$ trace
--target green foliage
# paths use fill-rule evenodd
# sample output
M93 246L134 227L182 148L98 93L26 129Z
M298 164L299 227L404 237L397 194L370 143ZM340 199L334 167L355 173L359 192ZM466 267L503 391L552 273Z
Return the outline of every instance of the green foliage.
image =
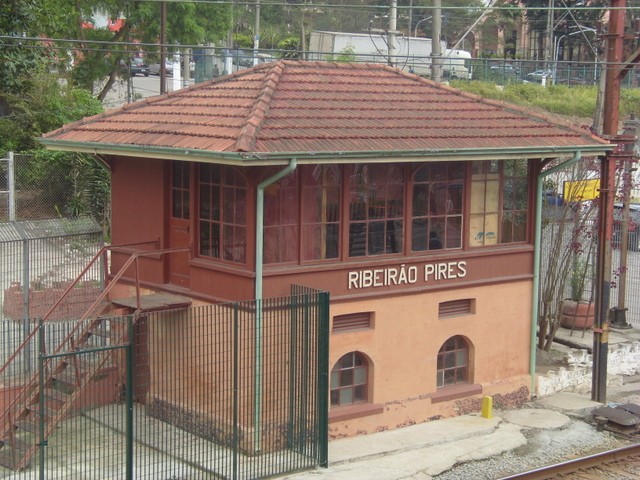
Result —
M494 84L489 82L453 80L451 85L462 90L484 97L520 105L540 108L552 113L585 118L593 118L597 99L597 88L593 86L579 86L553 85L546 88L538 84L528 83L512 84L499 88ZM621 90L620 115L622 119L632 113L640 114L640 89L634 88L625 88Z
M7 106L7 115L0 118L0 153L4 154L7 150L26 151L36 148L35 138L62 125L102 111L102 105L85 90L61 85L54 76L47 74L36 74L30 80L30 88L25 87L19 96L0 90L0 101Z
M355 48L349 45L343 48L336 56L334 60L338 62L348 63L349 62L353 62L357 61L355 53Z

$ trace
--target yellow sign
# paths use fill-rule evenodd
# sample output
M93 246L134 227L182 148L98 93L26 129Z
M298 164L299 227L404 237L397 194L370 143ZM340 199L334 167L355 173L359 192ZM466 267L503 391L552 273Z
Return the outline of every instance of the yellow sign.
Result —
M565 181L563 185L563 197L565 201L572 202L591 200L595 199L599 197L600 181L599 179L588 179L590 180Z

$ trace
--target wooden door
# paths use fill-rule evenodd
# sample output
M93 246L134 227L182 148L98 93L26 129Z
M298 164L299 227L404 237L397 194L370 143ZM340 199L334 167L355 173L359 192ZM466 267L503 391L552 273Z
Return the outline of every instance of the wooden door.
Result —
M190 185L191 181L190 164L186 162L174 161L172 165L171 180L171 212L169 224L169 242L171 248L190 247L192 243L191 230L191 206ZM191 255L191 251L170 254L168 263L169 267L169 282L186 288L190 287L190 267L189 262Z

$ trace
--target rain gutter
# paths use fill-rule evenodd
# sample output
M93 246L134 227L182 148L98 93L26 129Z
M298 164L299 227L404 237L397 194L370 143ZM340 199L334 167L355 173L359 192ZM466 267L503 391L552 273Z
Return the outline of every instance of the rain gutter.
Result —
M259 183L257 188L255 265L255 300L256 304L255 337L255 382L254 405L254 453L261 452L262 392L262 373L263 367L262 342L263 332L262 319L263 279L263 254L264 232L264 192L266 188L295 170L297 166L297 158L291 158L288 166L279 172Z
M226 152L181 148L82 142L41 138L37 140L50 150L72 151L105 155L119 155L174 160L218 163L233 165L288 165L290 158L296 158L298 164L337 163L354 163L359 160L369 162L412 162L427 159L440 160L487 160L525 158L542 158L571 157L578 148L584 155L601 156L615 147L611 144L591 144L566 146L526 147L429 149L401 150L335 151L260 152Z
M533 300L531 321L530 344L530 366L531 388L532 396L535 391L536 383L536 354L537 348L536 344L539 309L539 290L541 247L542 225L542 207L543 185L544 179L549 175L576 163L582 158L582 152L577 150L572 158L560 164L539 173L537 180L536 195L534 247L533 284L532 300Z

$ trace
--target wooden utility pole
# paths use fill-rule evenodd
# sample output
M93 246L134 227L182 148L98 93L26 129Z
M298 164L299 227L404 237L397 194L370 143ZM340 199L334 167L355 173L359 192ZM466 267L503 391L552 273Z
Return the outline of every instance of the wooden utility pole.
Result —
M163 1L160 5L161 12L160 13L160 68L159 72L160 78L160 94L166 93L166 71L165 67L166 59L166 33L167 11L167 4Z

